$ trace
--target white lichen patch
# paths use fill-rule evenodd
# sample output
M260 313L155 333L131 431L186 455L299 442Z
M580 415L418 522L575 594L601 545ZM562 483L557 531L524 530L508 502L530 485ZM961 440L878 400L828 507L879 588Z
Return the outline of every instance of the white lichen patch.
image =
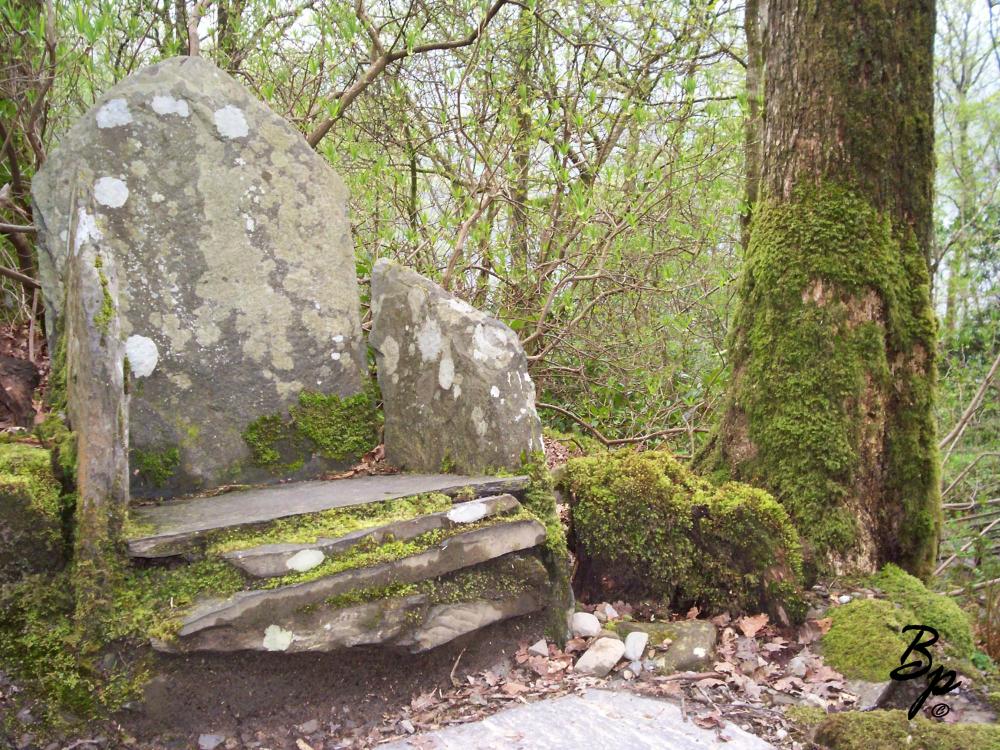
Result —
M495 398L499 398L500 394L500 391L498 387L494 385L490 389L490 393L491 397Z
M447 518L454 523L471 523L479 520L485 517L489 513L489 508L485 503L476 501L470 501L458 504L447 512Z
M342 356L340 352L335 351L331 353L331 359L335 361L340 361L341 357Z
M125 98L115 98L108 101L97 110L96 117L96 121L99 128L110 128L127 125L133 121Z
M442 389L447 390L451 388L454 382L455 374L455 369L454 362L449 351L446 350L439 363L438 378L439 385Z
M383 372L387 375L392 375L395 371L398 365L400 352L398 342L390 336L386 336L381 345L381 352L383 359Z
M266 627L262 643L263 648L268 651L285 651L289 648L295 637L293 632L272 624Z
M436 320L428 319L417 333L417 344L419 348L422 361L426 363L434 361L439 357L442 347L443 339L441 330Z
M165 200L165 196L158 192L151 193L150 200L154 203L160 203Z
M137 377L147 377L153 373L158 362L159 357L157 345L152 339L139 335L132 335L126 340L125 351L132 373Z
M83 243L90 241L100 241L103 236L97 225L95 216L88 213L81 207L78 211L78 220L74 240L74 251L78 252Z
M94 184L94 197L97 202L105 206L112 208L118 208L125 204L129 196L129 191L125 182L115 177L106 176L98 179Z
M706 649L702 647L695 647L693 650L693 655L699 658L704 658L706 655Z
M228 105L219 109L214 112L214 123L219 134L225 138L231 139L243 137L247 135L249 131L248 125L244 114L242 110L232 105Z
M471 412L471 417L476 434L480 437L484 437L488 429L488 426L484 419L484 416L482 410L479 406L474 406Z
M187 118L190 114L190 109L187 101L182 98L175 98L169 95L157 95L152 98L151 105L155 113L163 116L172 114L177 115L183 118Z
M474 308L463 300L456 298L448 299L447 305L453 310L462 314L482 317L482 313Z
M499 366L506 364L511 355L510 343L502 329L496 329L495 327L478 324L474 330L473 339L473 356L476 360Z
M325 559L325 555L322 550L312 549L305 549L296 553L286 560L285 566L290 570L302 573L310 570L321 564Z

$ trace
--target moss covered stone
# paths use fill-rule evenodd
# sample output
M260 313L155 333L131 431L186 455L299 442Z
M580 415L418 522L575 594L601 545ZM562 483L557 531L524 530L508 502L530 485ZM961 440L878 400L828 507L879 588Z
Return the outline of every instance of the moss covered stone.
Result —
M830 750L894 750L898 748L911 748L923 750L1000 750L1000 726L981 724L954 724L932 721L918 715L913 721L907 720L906 711L845 712L831 715L816 728L815 741Z
M900 665L900 660L911 639L900 632L905 625L913 623L912 614L889 601L872 599L857 600L831 610L832 625L821 641L821 649L825 662L848 678L879 682L888 680L890 672Z
M250 451L253 462L276 473L295 473L315 454L338 462L358 458L377 442L380 419L376 406L378 398L373 386L366 390L348 397L304 391L299 394L297 405L290 407L288 419L278 415L264 415L254 420L244 429L243 438Z
M65 542L63 532L66 509L61 484L54 474L51 455L46 449L23 443L0 443L0 581L15 580L26 573L57 569L63 564Z
M765 607L792 620L804 614L798 588L802 563L797 535L783 507L766 492L733 482L717 487L698 477L664 451L651 451L637 454L624 451L568 461L561 481L572 497L572 528L578 553L590 577L613 581L622 594L663 596L679 609L697 605L708 611L758 611Z
M927 625L935 628L946 642L946 653L960 659L970 659L976 650L970 618L951 597L929 591L922 582L893 564L889 564L870 579L870 583L882 591L887 598L912 613L914 618L911 622Z
M911 230L897 226L860 194L834 182L798 188L788 200L759 200L753 211L738 310L731 335L734 369L730 397L718 435L698 460L702 466L769 489L789 512L801 534L814 570L827 568L872 570L890 560L922 576L930 572L939 530L938 469L933 415L935 328L925 258Z
M131 456L131 468L136 471L145 483L154 487L161 487L166 484L174 474L180 463L180 451L178 447L174 446L156 450L133 449Z

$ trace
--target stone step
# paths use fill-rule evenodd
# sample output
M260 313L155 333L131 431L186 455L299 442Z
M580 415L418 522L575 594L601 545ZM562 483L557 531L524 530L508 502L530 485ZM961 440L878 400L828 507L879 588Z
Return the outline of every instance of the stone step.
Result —
M342 553L363 542L377 544L390 540L407 541L434 530L454 528L499 514L518 510L521 506L512 495L506 494L456 504L448 510L377 526L357 530L336 538L321 538L312 543L275 543L227 552L222 555L224 559L251 577L266 578L287 575L294 572L305 572L323 563L326 557Z
M266 625L245 626L239 623L199 630L170 643L154 642L154 649L170 653L256 651L303 652L328 651L364 645L384 645L416 652L426 651L460 636L499 621L541 610L548 604L549 580L544 566L534 552L512 554L470 569L464 569L435 580L432 590L338 605L325 603L300 608ZM481 582L506 571L507 581L491 588ZM456 599L452 591L469 592Z
M231 492L213 497L176 500L153 506L142 506L131 509L130 519L141 531L128 540L128 552L131 557L154 558L182 554L190 549L199 537L211 532L255 525L289 517L431 493L441 493L454 497L470 487L475 497L522 491L529 485L527 476L506 477L418 474L394 474L325 481L309 481L275 485Z
M417 583L540 545L547 538L544 526L534 519L501 522L450 536L431 548L399 559L361 568L353 568L312 580L271 589L262 589L240 592L225 600L208 602L196 608L182 623L176 643L166 646L164 650L232 650L232 643L247 644L235 647L269 650L267 634L276 632L274 628L294 634L300 617L310 616L313 609L336 597L392 585Z

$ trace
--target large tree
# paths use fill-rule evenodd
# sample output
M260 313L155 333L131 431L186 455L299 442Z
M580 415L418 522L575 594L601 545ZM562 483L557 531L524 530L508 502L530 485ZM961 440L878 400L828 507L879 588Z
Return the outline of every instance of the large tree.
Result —
M869 570L891 560L921 575L930 572L940 523L933 401L935 385L935 322L930 302L928 264L932 222L934 0L749 0L746 7L749 53L748 210L744 269L730 341L732 376L724 417L706 459L735 477L770 487L797 521L816 569Z

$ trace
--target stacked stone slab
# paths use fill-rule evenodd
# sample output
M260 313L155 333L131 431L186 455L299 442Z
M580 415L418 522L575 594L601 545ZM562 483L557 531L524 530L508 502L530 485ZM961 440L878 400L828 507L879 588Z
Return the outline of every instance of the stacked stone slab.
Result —
M39 267L53 352L65 330L67 280L76 237L90 239L107 262L117 267L117 292L111 302L119 308L122 339L134 385L131 401L132 492L137 495L173 495L233 483L268 481L274 474L255 464L242 432L261 416L286 414L304 391L345 396L358 392L364 367L357 286L345 188L338 176L289 124L253 97L243 86L204 59L180 57L148 67L112 87L66 134L33 181L35 220L39 228ZM294 476L310 476L343 464L310 454L284 463L302 467ZM136 470L150 463L159 469L151 474Z
M437 471L444 467L467 473L492 469L517 469L530 454L544 450L540 423L535 408L535 389L527 370L527 358L516 334L501 322L476 309L416 272L382 259L375 264L372 275L373 324L370 341L377 354L379 384L384 400L386 453L389 460L412 471Z

